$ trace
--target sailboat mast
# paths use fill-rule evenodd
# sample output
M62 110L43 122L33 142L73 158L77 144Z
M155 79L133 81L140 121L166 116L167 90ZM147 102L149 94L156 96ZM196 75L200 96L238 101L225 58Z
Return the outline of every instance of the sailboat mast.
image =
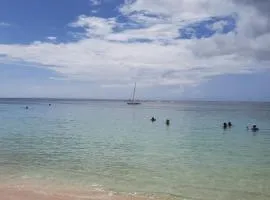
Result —
M132 100L134 102L135 95L136 89L136 83L135 81L135 86L134 87Z

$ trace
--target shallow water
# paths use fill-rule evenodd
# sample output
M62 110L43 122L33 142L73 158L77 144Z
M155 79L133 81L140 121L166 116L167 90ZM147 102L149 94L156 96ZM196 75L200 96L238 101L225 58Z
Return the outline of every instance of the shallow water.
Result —
M2 100L0 102L0 179L2 183L14 183L24 181L40 180L61 186L74 186L78 187L93 186L124 193L151 194L180 199L203 199L207 200L242 199L270 199L270 103L184 102L170 102L164 103L146 102L138 106L130 106L120 101L94 101L17 99L17 100ZM256 123L261 130L256 133L248 132L245 127L249 124ZM231 120L234 127L223 131L222 122ZM164 122L168 117L171 121L171 125L167 127ZM149 122L152 115L158 119L155 123ZM28 110L24 109L25 105L29 106Z

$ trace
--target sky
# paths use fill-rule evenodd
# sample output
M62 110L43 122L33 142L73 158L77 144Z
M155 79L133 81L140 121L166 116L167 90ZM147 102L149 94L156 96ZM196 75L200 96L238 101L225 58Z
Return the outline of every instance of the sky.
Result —
M0 97L35 97L129 99L135 82L137 82L137 99L208 100L270 101L270 1L266 0L93 0L30 0L26 1L8 0L0 0Z

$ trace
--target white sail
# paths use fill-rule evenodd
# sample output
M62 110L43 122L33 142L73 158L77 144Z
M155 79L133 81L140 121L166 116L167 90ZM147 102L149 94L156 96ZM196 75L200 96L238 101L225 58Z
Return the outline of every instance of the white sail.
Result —
M132 105L136 105L140 104L140 102L136 102L135 100L136 86L136 81L135 83L132 96L132 100L128 102L127 103L127 104Z

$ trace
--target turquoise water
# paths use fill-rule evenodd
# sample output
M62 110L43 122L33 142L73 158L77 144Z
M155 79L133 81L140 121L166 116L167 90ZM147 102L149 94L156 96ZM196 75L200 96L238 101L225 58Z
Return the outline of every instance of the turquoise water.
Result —
M128 106L124 102L116 101L28 100L0 100L0 182L14 182L24 180L45 180L55 184L83 186L97 185L107 190L128 193L151 194L178 199L226 200L231 199L270 199L270 103L229 103L207 102L190 102L166 103L148 102L138 106ZM249 124L256 123L261 130L256 133L248 132L245 127ZM233 128L224 131L221 127L222 123L230 120L234 124ZM171 119L170 127L165 126L165 118ZM149 119L154 115L158 120L152 124ZM26 105L30 106L28 110L24 109Z

